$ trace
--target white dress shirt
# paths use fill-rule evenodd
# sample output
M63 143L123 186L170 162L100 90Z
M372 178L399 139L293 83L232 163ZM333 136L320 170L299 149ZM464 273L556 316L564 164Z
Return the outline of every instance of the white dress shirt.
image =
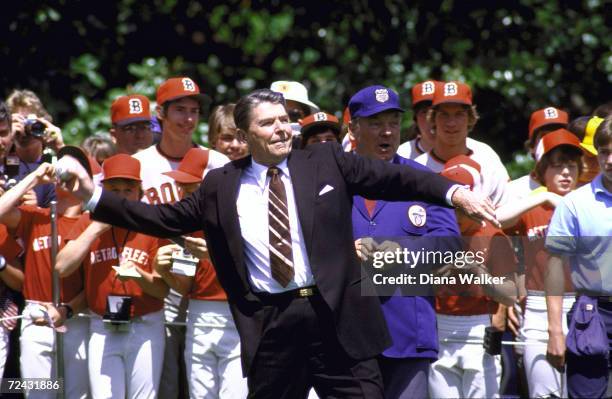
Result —
M280 176L285 188L289 213L293 260L295 275L286 287L282 287L272 276L269 255L268 205L269 185L270 179L267 175L268 167L253 161L251 165L244 170L241 177L237 201L237 209L241 233L244 244L244 251L250 282L255 292L262 292L277 293L311 285L315 283L307 255L304 239L299 221L293 188L286 159L277 166L282 172Z

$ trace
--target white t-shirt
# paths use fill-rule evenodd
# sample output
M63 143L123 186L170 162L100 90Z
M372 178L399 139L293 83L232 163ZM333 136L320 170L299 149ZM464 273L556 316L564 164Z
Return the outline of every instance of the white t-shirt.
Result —
M472 151L469 157L478 163L481 168L482 181L475 185L475 191L488 196L496 207L502 205L510 199L509 195L508 186L509 176L505 167L497 154L491 147L484 143L469 138L468 148ZM445 162L432 155L431 151L415 158L415 161L428 167L435 172L438 173L443 170Z
M519 199L523 198L527 196L534 190L542 185L537 181L532 178L531 174L528 174L517 179L513 180L508 183L508 187L510 198L515 199Z
M150 204L171 203L177 202L180 198L179 191L174 179L161 173L177 169L181 161L178 161L169 159L160 153L156 145L153 145L148 148L132 156L141 162L141 176L143 189L145 193L142 201ZM229 162L229 157L214 150L201 147L209 151L209 157L208 162L202 177L204 177L208 171L222 166Z

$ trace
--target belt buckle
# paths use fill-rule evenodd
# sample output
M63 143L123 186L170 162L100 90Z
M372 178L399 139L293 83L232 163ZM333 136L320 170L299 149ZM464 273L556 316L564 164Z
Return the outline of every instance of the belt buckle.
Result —
M308 297L313 295L314 293L314 292L313 288L309 287L305 288L302 288L298 289L298 297Z

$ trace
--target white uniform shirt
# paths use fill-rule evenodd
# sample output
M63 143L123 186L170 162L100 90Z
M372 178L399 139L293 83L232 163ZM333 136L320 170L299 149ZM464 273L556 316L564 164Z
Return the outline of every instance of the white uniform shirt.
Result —
M498 155L489 146L484 143L473 140L469 149L473 152L468 156L480 165L482 180L480 185L476 185L476 191L490 198L495 207L502 205L509 199L508 186L509 176L505 167L502 163ZM431 151L417 157L415 161L428 167L437 174L443 170L445 162L434 156Z
M181 162L166 157L160 153L156 145L153 145L148 148L132 156L141 162L141 176L143 189L145 193L142 201L150 204L173 203L180 200L179 190L174 179L161 173L176 170ZM200 147L209 150L209 156L208 163L204 171L203 178L208 171L222 166L229 162L229 157L214 150Z

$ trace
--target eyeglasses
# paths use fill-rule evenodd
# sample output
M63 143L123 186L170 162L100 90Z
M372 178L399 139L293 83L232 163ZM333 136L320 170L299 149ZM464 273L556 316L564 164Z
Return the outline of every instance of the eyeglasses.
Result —
M152 129L152 124L147 122L143 123L140 123L130 124L120 128L123 132L129 133L131 134L144 130L148 131Z

